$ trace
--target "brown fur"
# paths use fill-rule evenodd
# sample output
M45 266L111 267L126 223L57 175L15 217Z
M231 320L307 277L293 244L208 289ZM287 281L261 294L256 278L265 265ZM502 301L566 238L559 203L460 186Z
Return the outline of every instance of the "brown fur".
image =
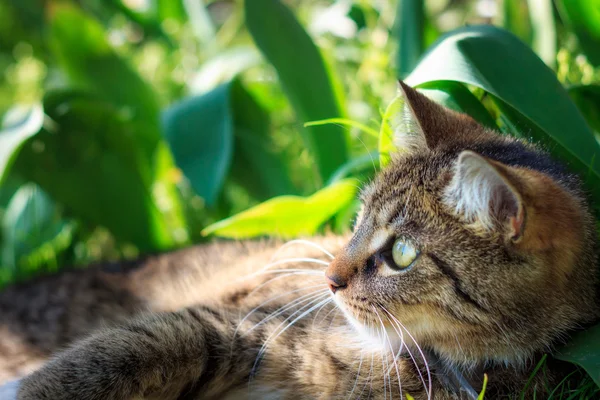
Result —
M594 223L577 179L537 148L486 130L467 117L444 109L402 84L408 110L415 120L414 147L396 157L362 193L363 207L352 238L320 237L315 241L337 255L329 266L299 261L273 266L269 269L308 269L299 275L256 274L268 262L280 244L251 242L208 245L151 258L122 271L108 272L98 269L71 272L7 290L0 294L0 378L18 377L30 372L57 350L67 347L21 383L19 399L71 399L322 398L398 398L400 389L418 399L428 398L426 388L431 382L433 399L460 398L439 376L445 368L456 368L479 391L484 371L491 377L487 394L494 398L519 394L527 381L536 360L563 340L569 331L597 319ZM391 268L384 254L396 238L403 238L417 247L421 254L409 269L400 272ZM287 247L284 255L294 258L311 256L331 262L324 254L308 247ZM395 366L390 348L398 351L401 331L405 348ZM537 377L528 388L541 396L546 387ZM429 358L430 378L420 350L437 355L441 362ZM478 202L487 187L493 188L489 203ZM482 173L459 175L462 168L480 168ZM335 294L328 294L326 282L336 284ZM263 359L259 350L267 342Z

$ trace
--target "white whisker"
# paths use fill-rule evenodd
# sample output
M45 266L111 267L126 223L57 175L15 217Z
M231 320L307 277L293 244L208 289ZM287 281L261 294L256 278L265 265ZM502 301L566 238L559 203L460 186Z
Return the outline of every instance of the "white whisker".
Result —
M308 294L302 296L283 306L279 308L256 324L251 328L243 334L247 334L263 324L277 317L288 310L300 304L313 301L314 299L322 296L328 289L323 289L321 290L315 291Z
M375 313L381 324L384 333L393 358L393 361L397 376L400 396L401 395L402 397L402 388L400 374L399 372L397 360L396 353L393 348L391 342L387 333L385 329L385 326L375 306L372 306ZM390 392L392 391L391 386L391 381L390 384Z
M415 359L410 351L408 351L411 358L415 364L421 380L426 391L427 397L430 400L432 391L432 385L431 372L423 351L407 328L394 316L383 306L381 304L380 306L398 325L400 327L407 333L416 347L420 354L425 366L427 372L427 376L428 384L426 384L423 376L420 369L416 363Z
M363 361L364 353L365 352L361 351L361 355L357 372L357 376L356 377L355 382L351 391L348 397L349 400L352 396L355 390L358 383L362 366Z
M321 246L308 240L296 239L297 240L292 240L282 245L273 255L271 259L272 260L274 260L278 254L279 254L286 248L293 245L298 244L302 244L310 246L317 249L321 251L330 258L334 260L334 255Z
M260 349L252 369L251 376L255 374L258 364L264 355L270 342L276 339L292 326L298 321L323 304L333 300L328 293L325 293L312 300L309 304L304 306L285 319L267 338ZM287 326L279 331L280 328L295 315L301 313L300 315L287 324ZM328 297L323 300L318 300L324 296ZM315 305L313 305L315 301L319 302Z

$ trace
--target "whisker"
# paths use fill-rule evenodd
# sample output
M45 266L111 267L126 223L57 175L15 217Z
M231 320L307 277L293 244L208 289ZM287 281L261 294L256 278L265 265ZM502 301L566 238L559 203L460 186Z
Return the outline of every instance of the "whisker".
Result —
M333 300L328 293L326 293L319 296L308 304L304 306L285 319L267 338L260 349L252 369L251 376L254 376L259 362L263 357L270 342L276 339L294 324L308 314L323 304ZM286 327L279 331L278 330L295 315L301 313L300 315L288 323ZM324 296L328 297L323 300L318 300ZM316 300L317 304L313 305Z
M364 355L364 351L361 351L361 355L357 372L357 376L356 377L355 382L351 391L348 397L349 400L352 396L355 390L359 380L361 368L362 368L363 359Z
M432 391L432 385L431 372L426 358L421 348L416 341L412 335L404 325L382 305L379 306L408 334L412 341L415 345L420 354L425 366L427 373L428 384L426 385L424 378L421 372L416 363L415 359L409 349L408 353L415 364L421 380L423 384L426 391L427 397L430 400Z
M375 313L381 324L384 333L387 340L388 345L392 354L394 366L396 371L398 382L400 396L402 396L402 388L400 375L397 362L396 353L393 348L391 342L387 333L385 329L385 326L375 306L372 306L373 309ZM391 385L391 381L390 384L390 393L392 390Z
M279 298L290 295L297 292L323 286L319 284L320 285L310 285L306 286L290 291L286 292L270 298L260 304L247 313L240 321L237 325L233 335L234 340L236 338L241 327L246 320L255 312L265 305ZM234 341L233 339L230 348L230 359L233 355L233 349ZM312 292L308 294L301 297L309 296L317 292ZM250 329L250 331L256 328L256 325ZM280 308L274 312L282 309ZM245 333L246 335L249 331Z
M325 307L331 303L327 303L320 307L317 311L313 318L312 328L315 329L315 327L316 319L319 314L323 309ZM326 316L335 309L334 307Z
M253 294L265 286L277 280L296 275L310 275L319 276L320 278L320 273L319 275L315 274L307 274L302 271L292 271L292 272L277 276L266 281L259 285L251 291L248 293L247 297L251 296ZM316 282L316 280L311 280L311 282ZM324 282L323 285L325 285Z
M307 240L299 239L295 239L297 240L292 240L287 242L280 247L273 255L271 259L272 260L274 260L278 254L279 254L286 248L293 245L298 244L302 244L310 246L317 249L321 251L330 258L333 259L335 258L333 254L328 251L323 247L317 244Z
M313 301L316 298L322 296L327 289L323 289L321 290L315 291L308 294L302 296L283 306L279 308L256 324L244 334L248 334L259 326L277 317L288 310L300 304Z

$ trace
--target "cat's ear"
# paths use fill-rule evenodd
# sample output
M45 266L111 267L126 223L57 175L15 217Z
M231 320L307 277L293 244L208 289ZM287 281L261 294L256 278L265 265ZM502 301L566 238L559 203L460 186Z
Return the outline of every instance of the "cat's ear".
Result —
M412 148L425 146L430 149L434 149L442 145L455 141L481 129L478 123L466 114L462 114L446 108L431 100L400 80L399 85L400 96L403 100L400 114L395 122L395 133L394 141L397 148L408 151Z
M517 241L522 237L525 223L525 209L520 191L521 184L520 179L511 168L500 163L486 158L472 151L463 151L458 157L452 179L445 193L445 202L469 223L485 231L490 231L501 228L510 240Z

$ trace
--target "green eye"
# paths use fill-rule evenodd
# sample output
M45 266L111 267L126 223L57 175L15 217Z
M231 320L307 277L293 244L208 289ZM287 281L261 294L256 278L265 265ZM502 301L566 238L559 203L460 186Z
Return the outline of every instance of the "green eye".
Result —
M392 259L396 265L397 269L406 269L412 264L419 254L417 250L410 244L401 239L397 239L393 244L392 253Z

